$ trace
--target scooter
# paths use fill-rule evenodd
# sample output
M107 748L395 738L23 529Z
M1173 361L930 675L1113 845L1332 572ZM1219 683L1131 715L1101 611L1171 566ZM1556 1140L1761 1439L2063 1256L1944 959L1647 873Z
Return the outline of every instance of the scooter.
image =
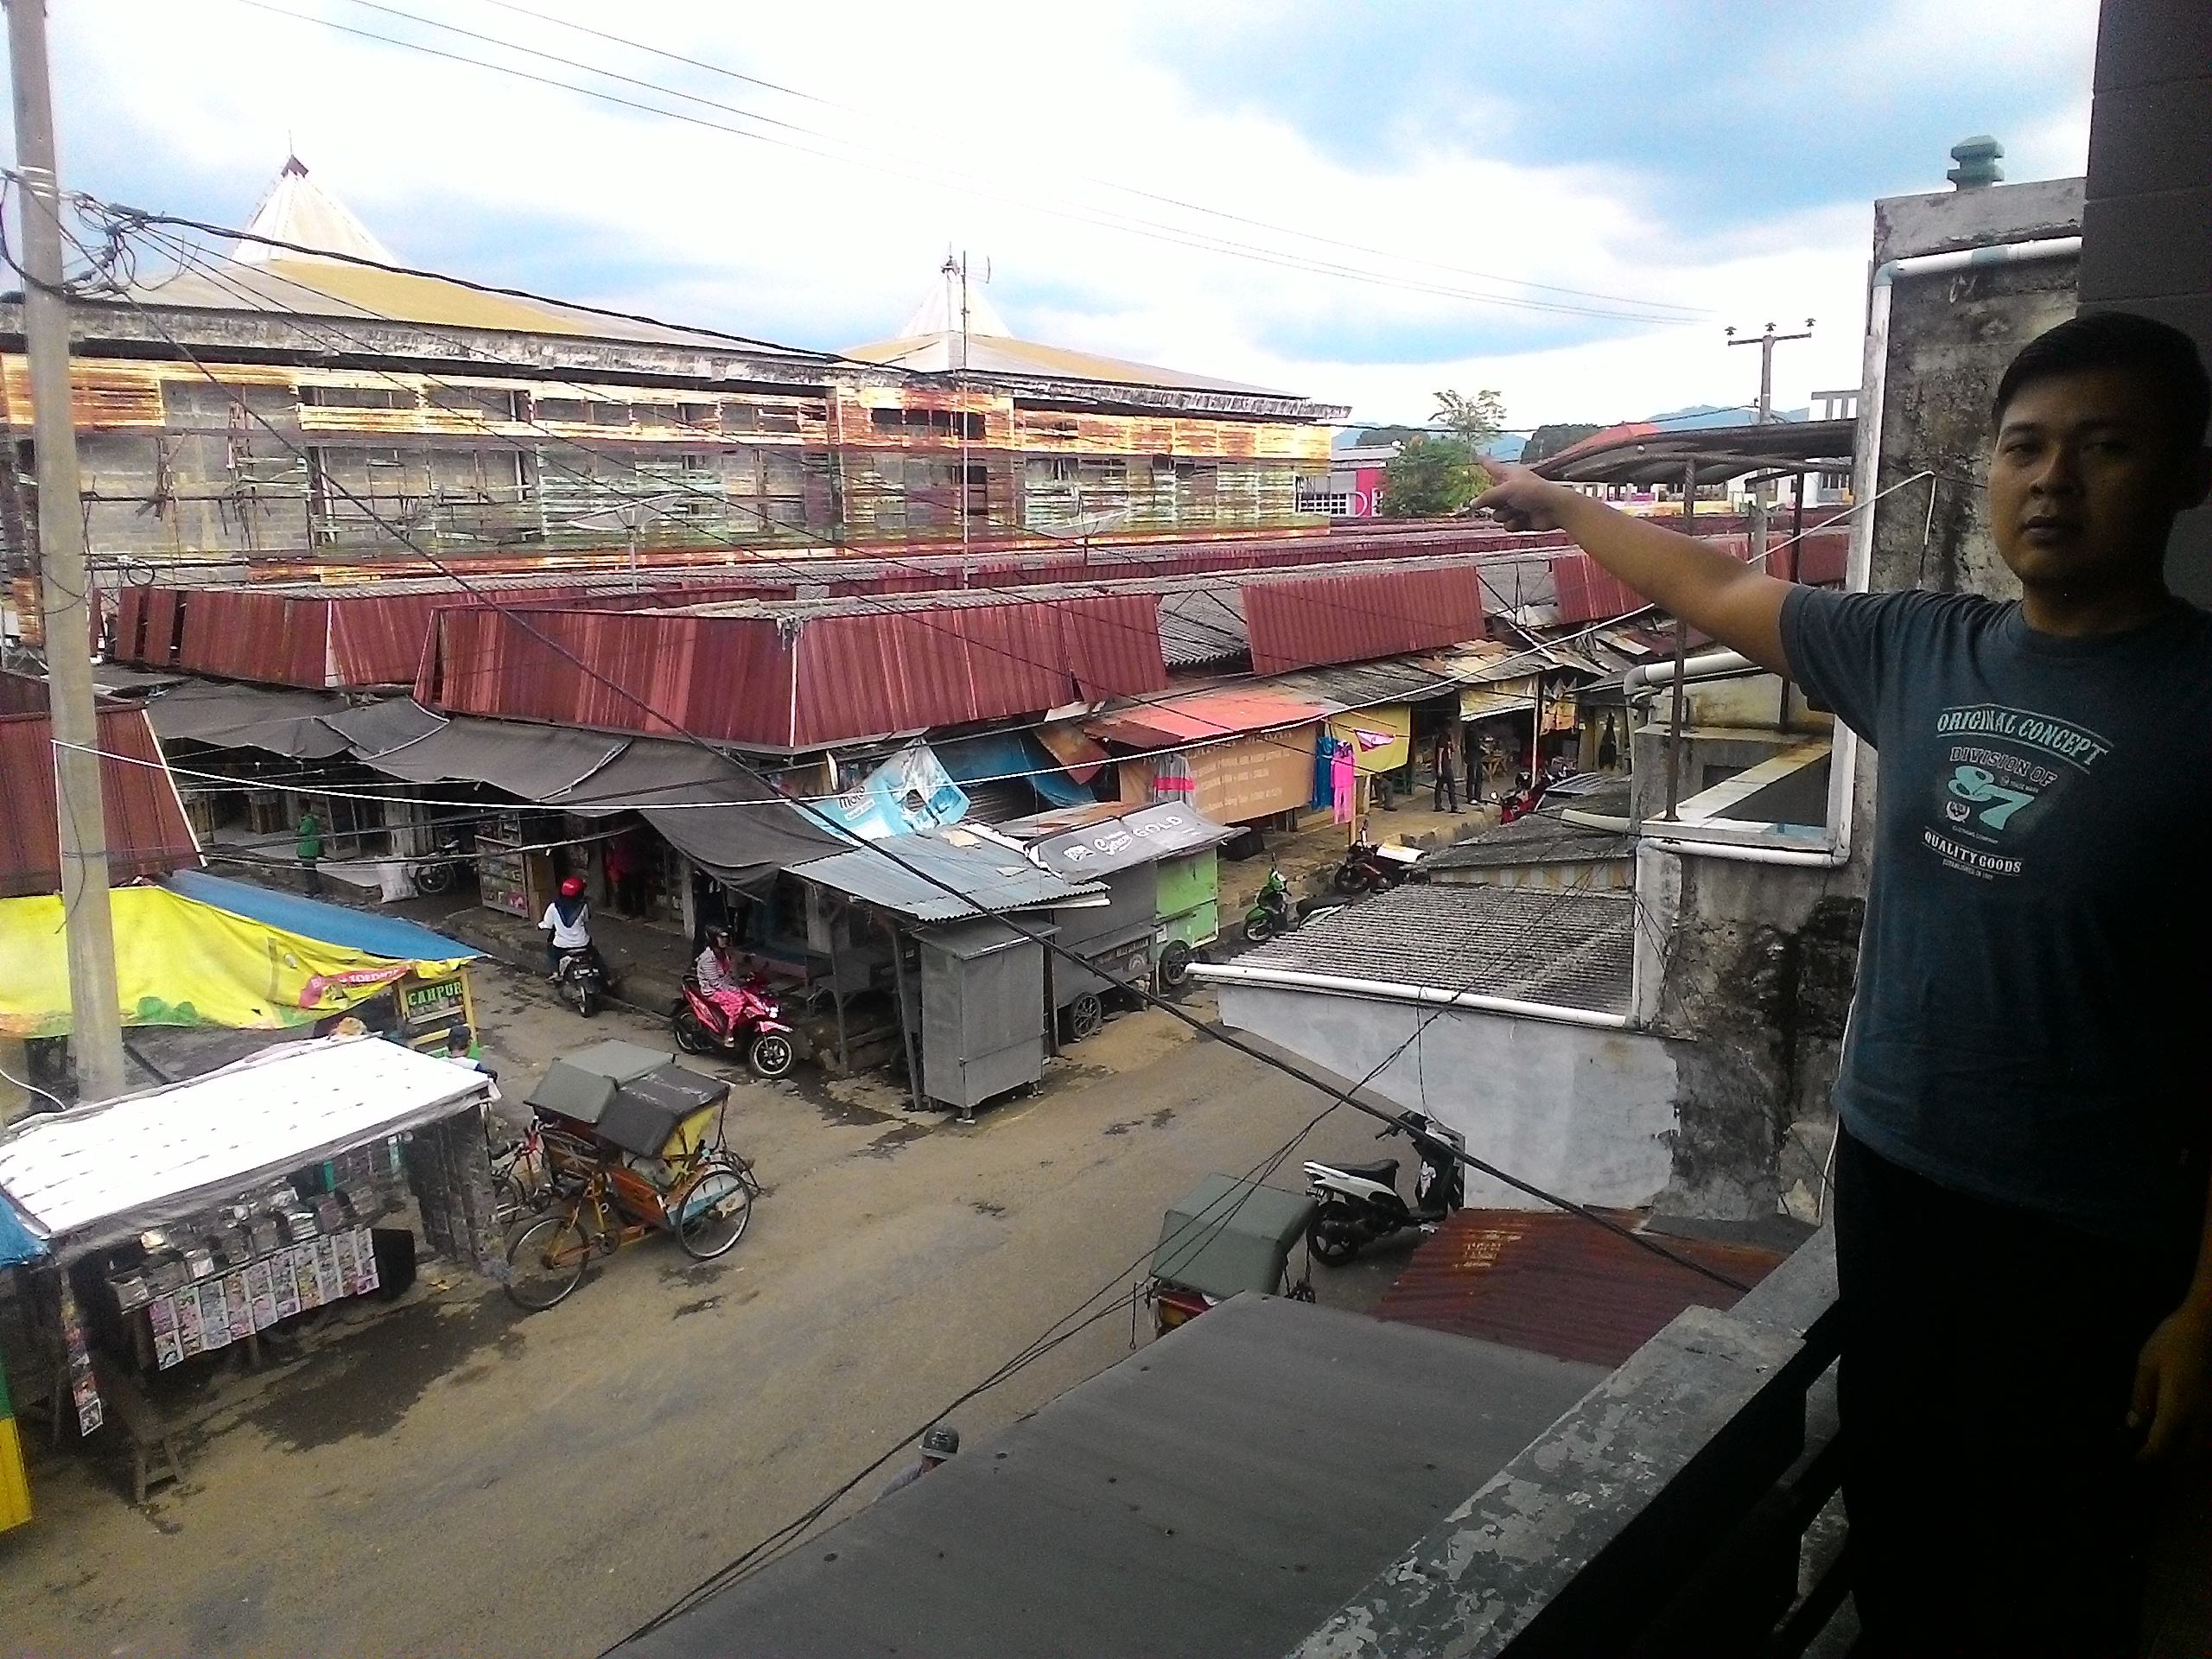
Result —
M561 952L552 977L562 999L570 1003L582 1018L592 1018L606 993L608 976L604 963L593 945Z
M1352 843L1332 878L1337 890L1347 893L1379 893L1403 883L1412 876L1421 855L1418 850L1396 847L1384 848L1361 839Z
M462 867L469 861L467 852L459 836L442 837L428 856L407 865L406 873L419 894L435 897L451 890Z
M1292 929L1294 922L1294 906L1287 880L1279 870L1272 868L1254 906L1248 912L1242 928L1247 943L1258 944Z
M791 1026L782 1020L779 1004L766 993L765 982L754 976L736 988L741 1006L734 1018L702 989L696 975L687 974L681 983L682 996L671 1011L673 1033L679 1047L690 1054L742 1053L753 1073L766 1080L781 1079L791 1071L797 1058Z
M1399 1160L1383 1159L1364 1163L1329 1164L1308 1160L1304 1166L1311 1196L1321 1204L1306 1230L1312 1259L1333 1267L1349 1262L1363 1244L1413 1226L1427 1232L1464 1205L1463 1135L1417 1111L1407 1110L1376 1138L1407 1134L1420 1160L1414 1205L1409 1208L1395 1188Z

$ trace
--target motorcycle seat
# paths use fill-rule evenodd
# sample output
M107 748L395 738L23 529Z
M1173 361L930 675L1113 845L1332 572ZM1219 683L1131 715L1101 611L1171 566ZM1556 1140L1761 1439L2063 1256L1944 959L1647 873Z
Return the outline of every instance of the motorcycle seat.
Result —
M1393 1157L1359 1163L1332 1163L1328 1166L1346 1175L1394 1185L1400 1161Z

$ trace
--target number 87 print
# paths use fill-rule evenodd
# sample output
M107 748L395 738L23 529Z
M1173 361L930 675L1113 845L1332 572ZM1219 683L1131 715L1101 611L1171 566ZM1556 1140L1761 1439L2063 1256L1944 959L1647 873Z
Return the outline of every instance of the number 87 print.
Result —
M1948 787L1950 793L1960 799L1974 804L1995 803L1976 816L1990 829L2002 831L2013 814L2036 799L2034 795L1999 785L1993 773L1978 766L1962 766L1956 768Z

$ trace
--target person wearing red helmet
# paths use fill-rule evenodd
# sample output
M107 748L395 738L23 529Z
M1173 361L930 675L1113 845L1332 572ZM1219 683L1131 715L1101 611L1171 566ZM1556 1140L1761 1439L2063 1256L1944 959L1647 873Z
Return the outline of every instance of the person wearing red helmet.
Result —
M572 874L561 883L556 898L549 905L537 926L550 933L548 950L549 979L558 980L561 960L567 956L591 951L593 948L589 928L589 914L583 880Z

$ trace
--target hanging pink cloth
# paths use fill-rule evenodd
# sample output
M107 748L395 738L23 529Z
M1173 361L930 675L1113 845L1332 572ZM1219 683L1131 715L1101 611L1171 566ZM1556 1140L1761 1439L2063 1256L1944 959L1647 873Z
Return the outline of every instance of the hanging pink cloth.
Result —
M1357 766L1354 749L1351 743L1339 739L1336 743L1330 767L1332 804L1332 822L1338 824L1351 823L1356 815Z

